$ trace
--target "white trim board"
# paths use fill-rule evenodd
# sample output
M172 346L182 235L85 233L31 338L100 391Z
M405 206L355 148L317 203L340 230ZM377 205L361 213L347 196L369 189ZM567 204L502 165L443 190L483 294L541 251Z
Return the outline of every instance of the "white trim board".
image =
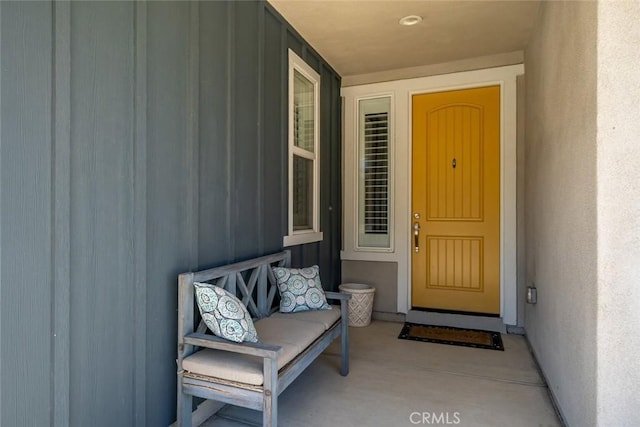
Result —
M323 240L323 234L320 230L320 161L321 157L320 148L320 90L321 76L290 48L288 54L288 216L287 235L283 236L283 247L310 243ZM314 146L312 152L300 147L296 146L294 138L294 72L297 72L313 84L313 116L314 120L313 137ZM294 156L313 161L312 228L294 231L293 196L293 170Z
M345 100L344 165L344 249L341 254L342 260L382 261L398 263L397 291L398 299L397 309L399 313L408 313L411 307L411 259L410 255L411 171L411 96L415 94L497 85L501 87L501 290L501 309L500 316L505 324L517 325L516 200L516 77L524 73L524 64L419 78L408 79L341 88L341 93ZM370 252L356 247L357 226L355 222L357 173L356 106L357 99L380 94L393 94L394 138L395 143L394 158L394 234L393 251L388 253Z

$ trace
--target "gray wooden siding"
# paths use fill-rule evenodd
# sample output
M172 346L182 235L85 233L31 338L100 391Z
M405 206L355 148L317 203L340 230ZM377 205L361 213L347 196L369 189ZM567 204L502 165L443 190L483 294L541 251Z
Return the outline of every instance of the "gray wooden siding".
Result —
M1 248L0 333L1 425L49 425L49 404L52 400L51 366L52 350L51 332L53 287L52 282L52 161L51 109L52 95L52 65L51 48L52 38L51 3L2 3L0 30L1 74L0 78L1 110L0 138L2 142L0 149ZM43 409L33 410L33 402L43 402ZM15 415L20 417L17 424Z
M135 245L134 210L134 88L134 5L128 2L110 3L77 2L71 4L71 226L70 337L70 425L90 425L97 420L110 420L113 425L126 425L133 418L135 365L134 360L135 344L145 336L135 329L134 276L135 265L133 259Z
M174 385L171 379L175 374L175 343L177 331L177 318L166 315L177 308L176 295L170 284L181 270L188 270L196 266L190 237L197 222L192 204L189 199L197 188L197 183L191 169L195 168L197 142L193 136L193 125L189 118L189 113L193 113L189 98L189 50L190 44L187 31L190 21L189 4L157 2L149 2L147 26L147 240L147 277L146 304L147 316L146 359L144 363L146 371L146 425L161 425L174 418L176 409L166 403L174 400L176 391L166 385ZM163 325L164 330L156 325Z
M323 242L292 248L294 265L320 264L327 289L336 289L340 278L340 77L264 2L0 2L0 425L97 425L169 425L175 418L175 385L177 273L219 265L280 250L287 225L287 108L286 104L287 48L291 47L321 74L321 197Z

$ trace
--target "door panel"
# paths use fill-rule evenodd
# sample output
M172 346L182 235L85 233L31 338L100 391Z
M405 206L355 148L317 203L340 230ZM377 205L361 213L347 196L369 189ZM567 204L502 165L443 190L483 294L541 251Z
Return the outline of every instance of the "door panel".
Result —
M428 288L479 290L483 288L482 264L483 238L473 237L428 236L426 240L428 254L426 256L429 264L427 270L429 275L427 283Z
M495 314L499 314L500 304L500 132L500 88L496 86L483 88L419 95L413 96L413 186L412 203L414 227L419 227L416 252L415 239L412 263L412 305L416 307Z
M482 191L483 187L482 164L482 141L479 137L481 130L481 110L474 106L465 106L457 105L436 110L427 115L428 140L432 142L427 145L427 188L431 189L427 202L428 220L482 220ZM455 161L455 168L451 165Z

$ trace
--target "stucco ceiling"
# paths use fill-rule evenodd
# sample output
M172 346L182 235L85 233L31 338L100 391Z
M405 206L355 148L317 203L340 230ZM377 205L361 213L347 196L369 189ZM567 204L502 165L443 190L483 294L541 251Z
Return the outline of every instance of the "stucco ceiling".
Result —
M384 0L380 1L362 0L268 0L320 54L343 76L347 76L441 63L501 53L523 50L534 27L540 1L400 1ZM424 20L415 26L407 27L399 25L398 20L407 15L420 15Z

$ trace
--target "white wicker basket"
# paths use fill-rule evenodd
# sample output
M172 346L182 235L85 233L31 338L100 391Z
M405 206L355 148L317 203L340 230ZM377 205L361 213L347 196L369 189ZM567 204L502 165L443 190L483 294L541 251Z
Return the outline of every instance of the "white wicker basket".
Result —
M339 290L344 293L353 295L349 302L349 326L360 327L368 326L370 324L371 320L375 290L372 286L354 283L347 283L339 285Z

